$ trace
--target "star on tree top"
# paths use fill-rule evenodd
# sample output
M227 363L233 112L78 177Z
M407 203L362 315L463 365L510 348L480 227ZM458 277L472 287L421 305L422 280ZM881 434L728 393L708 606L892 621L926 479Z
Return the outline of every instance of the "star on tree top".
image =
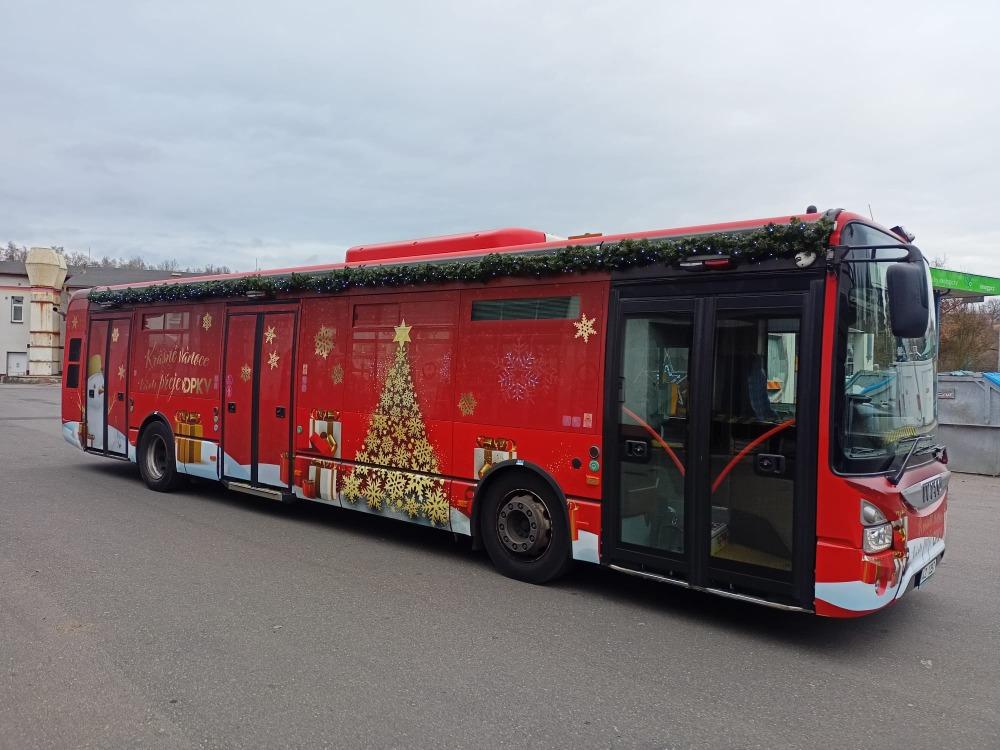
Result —
M394 328L395 334L393 341L398 344L401 349L405 343L411 342L410 333L412 326L408 326L403 318L400 325Z

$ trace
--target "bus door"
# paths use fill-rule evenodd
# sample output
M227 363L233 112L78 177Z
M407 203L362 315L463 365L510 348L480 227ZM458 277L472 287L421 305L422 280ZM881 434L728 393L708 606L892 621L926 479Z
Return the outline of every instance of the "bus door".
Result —
M127 425L128 346L130 325L130 318L120 317L91 320L89 329L87 367L86 449L109 455L128 456Z
M295 310L251 311L233 310L227 314L223 435L223 478L249 483L254 486L282 489L290 489L289 465L292 437L292 377L296 328Z
M818 401L809 363L818 353L802 334L806 294L745 295L728 297L628 300L618 303L618 333L609 369L615 368L607 400L614 413L607 416L609 465L604 546L612 562L701 588L807 606L811 603L814 495L809 486L816 450L808 448L808 435L801 428L803 397Z

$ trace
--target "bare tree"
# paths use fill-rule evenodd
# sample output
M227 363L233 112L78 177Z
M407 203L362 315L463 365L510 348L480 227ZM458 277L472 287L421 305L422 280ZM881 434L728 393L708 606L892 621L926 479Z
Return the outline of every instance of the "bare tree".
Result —
M996 326L999 321L995 316L1000 315L1000 301L995 298L988 303L980 305L947 298L942 301L939 370L945 372L956 370L987 371L997 367L998 341Z

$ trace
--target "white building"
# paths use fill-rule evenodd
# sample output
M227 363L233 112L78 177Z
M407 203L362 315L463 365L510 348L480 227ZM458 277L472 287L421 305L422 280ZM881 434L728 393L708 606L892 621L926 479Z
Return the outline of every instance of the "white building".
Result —
M32 248L26 261L0 261L0 376L52 376L61 374L62 344L64 337L64 313L69 296L78 289L143 281L166 280L179 276L192 275L165 271L143 271L111 268L77 267L67 269L62 256L47 248Z

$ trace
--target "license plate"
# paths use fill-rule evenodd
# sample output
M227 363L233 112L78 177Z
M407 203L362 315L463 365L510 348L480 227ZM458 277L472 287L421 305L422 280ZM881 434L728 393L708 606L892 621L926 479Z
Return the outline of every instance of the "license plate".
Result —
M937 559L934 559L927 564L920 572L918 586L922 586L933 576L936 571L937 563Z

